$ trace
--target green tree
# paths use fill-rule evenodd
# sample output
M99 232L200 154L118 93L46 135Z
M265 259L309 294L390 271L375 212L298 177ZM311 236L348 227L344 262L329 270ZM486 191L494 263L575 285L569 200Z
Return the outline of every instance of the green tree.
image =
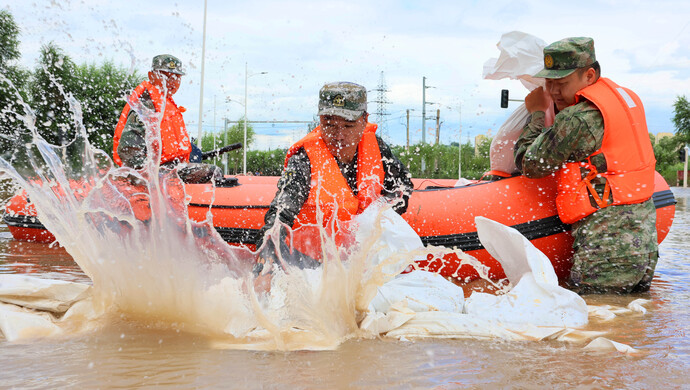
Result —
M669 185L677 185L677 171L683 169L683 164L680 160L678 152L683 143L680 140L680 136L667 137L661 138L659 142L655 142L654 136L650 135L654 150L656 161L656 169L664 178Z
M26 86L31 73L15 64L20 57L19 46L19 35L20 31L11 14L5 10L0 10L0 151L7 152L12 150L16 131L25 128L21 117L26 113L22 102L27 100Z
M224 130L218 133L205 132L202 137L201 147L203 151L209 151L227 145L238 143L244 143L244 118L240 118L239 122ZM226 153L228 160L228 168L230 172L237 173L242 170L243 156L242 148L237 150ZM247 124L247 142L250 147L254 140L255 132L251 124ZM222 167L222 158L218 158L211 162ZM248 166L253 166L249 164L249 153L248 156Z
M255 173L257 172L263 176L277 176L281 175L283 168L287 149L274 149L276 150L262 151L249 151L247 154L247 161L248 169L251 168L251 171Z
M676 130L675 133L678 138L679 143L690 143L690 103L685 96L677 96L674 106L674 113L673 122Z
M78 83L75 74L76 66L69 57L57 46L52 42L41 47L40 57L30 87L31 103L35 111L37 128L40 135L47 141L55 145L64 145L68 143L74 138L76 125L65 93L72 91Z
M410 146L409 151L403 146L393 146L392 151L409 169L413 177L422 178L458 178L458 144L444 145L435 145L418 143ZM462 177L470 179L479 179L489 168L489 151L491 139L486 139L477 148L476 154L475 147L468 143L462 145ZM422 158L425 163L425 169L422 171Z
M75 68L74 78L78 81L78 86L71 91L81 104L83 115L83 123L86 129L90 143L100 149L110 152L112 148L112 137L122 109L126 103L126 99L134 88L141 82L142 76L136 73L129 74L126 69L115 66L110 60L100 65L92 64L83 64Z
M15 22L13 17L7 10L0 10L0 69L5 69L11 62L20 58L19 46L19 42L18 38L19 34L19 28Z

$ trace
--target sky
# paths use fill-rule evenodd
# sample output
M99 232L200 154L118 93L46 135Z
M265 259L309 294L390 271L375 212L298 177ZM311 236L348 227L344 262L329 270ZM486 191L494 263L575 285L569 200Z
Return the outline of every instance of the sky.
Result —
M152 56L169 52L182 60L187 71L175 102L187 108L185 119L190 134L197 137L201 102L201 70L204 63L202 126L205 132L222 129L224 117L235 121L244 115L245 63L248 69L246 110L250 121L313 121L317 112L318 91L325 82L352 81L368 88L370 121L379 122L381 135L392 145L406 144L406 110L410 110L410 143L422 140L422 79L426 77L427 122L427 143L435 139L436 109L440 110L441 143L473 141L476 134L495 134L520 102L511 102L508 109L500 108L500 89L509 89L512 99L522 99L529 91L515 79L487 80L483 78L484 63L500 54L497 44L505 33L518 30L550 43L569 36L589 36L595 40L596 55L602 67L602 75L636 92L645 106L650 133L673 132L673 104L677 96L690 93L690 1L588 1L578 5L557 1L431 1L263 1L207 0L205 62L202 58L204 0L107 0L0 0L0 8L10 10L20 28L21 65L34 69L41 45L53 41L78 64L110 61L143 75L149 70ZM306 123L256 124L257 141L253 149L285 148L308 132ZM376 116L382 78L385 82L386 116Z

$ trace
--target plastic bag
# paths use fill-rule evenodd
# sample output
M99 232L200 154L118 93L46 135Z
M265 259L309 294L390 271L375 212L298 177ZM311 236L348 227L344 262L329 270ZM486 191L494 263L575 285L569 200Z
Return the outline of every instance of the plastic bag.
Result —
M543 79L531 77L543 68L543 49L546 45L545 41L526 33L517 31L513 31L502 35L500 40L497 45L501 53L498 58L493 58L486 61L484 65L483 74L483 78L488 79L496 80L507 78L520 80L525 87L530 91L544 85Z
M530 115L524 104L521 104L502 125L497 134L492 141L490 148L490 167L492 171L500 171L508 174L512 174L518 171L517 167L514 161L514 148L517 140Z
M483 75L485 79L499 80L504 78L517 79L530 91L544 85L544 79L531 77L543 68L543 48L547 45L544 41L532 35L517 31L513 31L502 35L497 46L501 52L500 57L490 59L485 62ZM490 150L490 166L492 171L500 171L508 174L512 174L518 171L514 161L513 152L515 144L529 116L524 104L521 104L500 128L497 134L493 139ZM549 126L553 120L553 110L548 111L546 125Z

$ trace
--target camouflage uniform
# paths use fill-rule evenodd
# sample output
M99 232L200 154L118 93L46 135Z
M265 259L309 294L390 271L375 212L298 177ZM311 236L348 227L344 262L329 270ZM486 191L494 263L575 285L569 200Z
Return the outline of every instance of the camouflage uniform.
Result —
M281 222L291 227L308 198L311 186L311 166L305 148L301 148L290 157L278 183L278 190L265 216L265 226L260 230L257 240L257 248L262 245L265 232L273 226L277 219ZM320 92L319 115L337 115L349 120L355 120L365 113L366 107L366 90L361 86L351 83L332 83L325 86ZM385 173L382 192L383 197L390 199L394 210L400 214L407 210L408 200L413 188L409 171L393 154L390 148L379 136L376 137L381 155L383 168ZM344 163L336 159L341 172L353 193L357 196L357 168L358 154L355 154L353 161L349 163ZM318 265L319 263L312 259L305 259L306 255L298 254L299 259L295 263ZM270 258L273 248L267 246L261 256ZM284 252L283 257L287 257Z
M649 288L657 261L656 211L652 199L638 204L611 206L599 210L572 225L574 257L569 283L576 290L582 293L591 292L623 292L644 291ZM552 127L544 128L545 112L537 111L532 114L515 146L515 163L525 176L533 178L544 177L559 170L564 163L582 161L601 148L604 132L604 121L601 113L592 102L585 100L561 110L556 116ZM574 54L572 50L564 56L558 50L580 38L572 38L544 48L545 57L549 57L549 49L553 53L550 60L545 59L545 65L561 64ZM607 165L603 153L590 158L599 172L605 172ZM605 183L605 178L592 180L595 188L602 197ZM554 78L568 70L559 69ZM581 60L580 53L576 50L578 57L575 62ZM588 173L583 169L583 179ZM596 203L590 199L595 208ZM591 49L593 58L593 43Z
M140 169L144 166L147 155L146 138L146 127L135 110L130 110L118 144L117 152L124 166ZM214 165L171 161L161 165L163 168L177 169L178 174L185 183L206 183L211 180L220 181L223 177L222 171ZM163 71L182 75L186 74L181 70L181 62L172 55L157 55L152 62L152 71ZM146 108L151 111L155 109L152 99L148 91L144 91L139 101Z

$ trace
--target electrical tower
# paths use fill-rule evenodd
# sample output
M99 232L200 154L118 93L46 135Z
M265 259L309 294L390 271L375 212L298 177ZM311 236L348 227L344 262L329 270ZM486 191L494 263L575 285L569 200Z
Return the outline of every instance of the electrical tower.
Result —
M375 121L378 125L378 133L380 137L386 141L389 141L387 125L387 119L386 116L390 115L387 111L387 105L391 103L386 96L386 92L388 92L383 71L381 71L379 84L377 88L371 91L373 92L377 92L376 96L376 100L372 101L372 103L377 103L377 111L374 113L375 117Z

